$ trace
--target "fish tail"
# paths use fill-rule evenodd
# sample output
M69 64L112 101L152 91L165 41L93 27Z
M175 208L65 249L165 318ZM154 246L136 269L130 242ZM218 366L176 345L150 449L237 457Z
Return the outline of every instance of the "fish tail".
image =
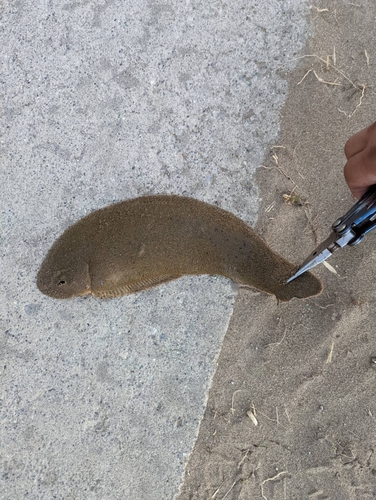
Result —
M249 253L247 258L242 260L233 269L231 273L231 279L241 286L256 288L274 296L281 301L290 301L293 297L300 298L306 298L320 294L322 290L322 282L311 273L306 273L290 283L286 284L287 279L292 275L295 268L293 265L271 250L267 253L264 246L262 255L256 255L254 251Z

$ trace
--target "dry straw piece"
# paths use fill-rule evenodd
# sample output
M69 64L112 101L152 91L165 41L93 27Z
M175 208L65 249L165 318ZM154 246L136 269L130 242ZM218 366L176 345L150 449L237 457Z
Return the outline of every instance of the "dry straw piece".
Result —
M255 426L258 426L258 421L256 417L254 405L251 410L247 411L247 415L252 421Z
M330 352L329 350L328 356L326 362L327 364L332 362L333 353L335 344L334 340L331 345Z
M323 265L330 271L335 274L338 275L338 273L335 268L328 263L329 262L323 261Z
M282 471L272 477L265 479L260 485L262 497L264 500L268 500L266 496L264 494L263 486L268 482L276 481L276 480L280 479L280 476L284 474L288 474L288 471Z
M350 84L356 91L360 93L359 101L354 110L350 114L341 109L337 108L339 112L343 113L347 118L351 118L360 107L362 104L367 86L364 84L356 84L341 70L336 66L337 58L336 51L334 45L332 55L327 55L326 60L316 54L308 54L292 59L295 60L309 58L313 59L325 65L325 70L328 71L333 70ZM317 80L321 83L326 85L343 87L345 86L337 81L329 81L321 77L314 68L308 70L297 84L298 85L302 84L310 73L313 73ZM364 50L367 66L369 66L370 59L366 50ZM332 60L332 65L330 61L330 60Z

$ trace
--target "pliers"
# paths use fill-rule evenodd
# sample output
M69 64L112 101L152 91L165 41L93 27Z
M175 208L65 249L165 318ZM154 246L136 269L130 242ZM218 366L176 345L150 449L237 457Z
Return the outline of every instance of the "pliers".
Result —
M352 246L357 245L364 237L368 233L376 227L376 185L372 185L368 190L353 206L347 213L335 221L332 225L332 231L329 237L316 248L297 270L295 274L288 279L286 283L289 283L304 273L310 270L330 257L334 251L347 245Z

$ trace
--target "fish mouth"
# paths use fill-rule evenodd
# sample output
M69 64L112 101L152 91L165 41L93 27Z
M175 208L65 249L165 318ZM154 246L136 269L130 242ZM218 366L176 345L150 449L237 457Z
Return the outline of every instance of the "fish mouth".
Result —
M91 288L90 284L82 284L82 286L77 286L71 285L61 286L57 285L55 279L48 279L46 280L42 273L38 273L36 283L38 290L45 295L54 299L70 299L79 296L83 296L91 294Z

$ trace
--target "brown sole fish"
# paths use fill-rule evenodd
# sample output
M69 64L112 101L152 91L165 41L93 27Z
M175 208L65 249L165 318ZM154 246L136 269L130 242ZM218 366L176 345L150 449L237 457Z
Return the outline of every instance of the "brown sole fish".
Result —
M294 297L303 298L319 294L322 289L321 282L309 272L287 285L286 281L296 267L274 252L241 220L229 212L195 199L170 195L155 195L128 200L98 210L83 218L69 228L58 238L49 251L38 273L37 284L40 291L49 296L62 299L91 294L98 297L116 297L140 291L186 275L223 275L241 286L254 287L275 296L282 301L287 301Z

